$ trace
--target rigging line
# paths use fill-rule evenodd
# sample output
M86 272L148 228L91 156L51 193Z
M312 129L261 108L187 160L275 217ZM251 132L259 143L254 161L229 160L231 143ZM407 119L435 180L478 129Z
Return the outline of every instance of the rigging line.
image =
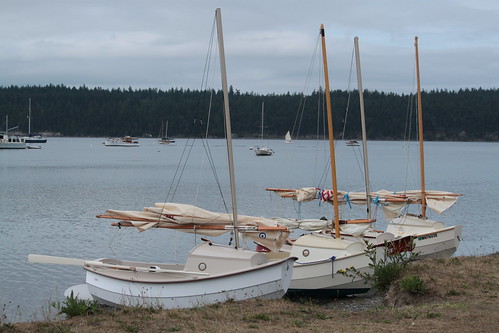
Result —
M204 90L202 89L207 87L209 69L212 56L214 41L216 22L216 18L214 18L213 21L212 26L208 48L205 60L204 70L203 73L201 85L201 91L202 91Z
M183 148L179 163L177 165L172 181L168 190L167 195L166 201L171 200L173 201L186 168L187 162L192 152L195 140L196 135L195 133L198 126L197 121L197 114L199 113L196 108L194 119L195 119L193 124L191 133L192 137L188 137L186 143ZM213 45L215 26L215 17L212 24L211 34L207 52L205 60L205 64L202 77L201 84L201 93L203 90L203 85L205 85L208 78L209 61L211 57ZM200 105L200 101L203 94L200 94L198 100L198 105Z
M186 144L184 146L179 163L177 165L172 182L168 191L166 201L170 200L173 201L184 172L188 161L192 151L194 145L195 139L187 138Z
M220 180L218 174L216 170L214 159L209 146L208 141L209 140L206 139L202 140L203 146L203 147L208 158L208 162L210 166L212 172L218 189L226 212L227 213L229 214L229 211L227 203L222 189Z
M343 129L342 133L341 140L344 140L345 136L346 126L347 122L347 118L349 110L350 101L351 95L351 90L350 88L353 70L354 54L354 48L353 46L352 50L350 67L348 84L347 89L348 93L347 98L347 103L345 111L345 115L343 123Z
M410 144L411 140L411 135L413 128L412 120L415 116L417 119L417 114L414 110L414 106L416 102L416 95L413 93L416 88L416 66L414 63L413 72L413 85L412 92L408 96L408 101L406 113L406 123L404 135L405 148L406 152L406 165L404 190L408 190L409 178L411 174L413 174L411 166Z
M320 43L320 36L321 35L317 36L315 49L313 51L310 62L305 81L303 89L303 94L298 107L297 115L293 125L292 134L297 138L299 134L301 127L303 116L305 109L307 98L307 93L310 88L310 84L314 67L315 67L317 57ZM295 130L297 121L298 121L298 126L295 134ZM299 122L298 120L299 117Z

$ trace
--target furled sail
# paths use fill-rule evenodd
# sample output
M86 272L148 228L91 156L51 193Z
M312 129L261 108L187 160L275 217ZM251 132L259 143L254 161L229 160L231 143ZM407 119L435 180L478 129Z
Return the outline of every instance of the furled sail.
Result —
M192 205L166 202L167 203L155 203L154 207L145 207L143 211L131 211L109 210L96 217L103 218L116 219L121 220L116 225L123 227L136 227L139 231L143 231L153 228L163 228L176 229L184 232L195 233L210 236L216 236L224 233L233 230L232 214L213 212ZM242 215L238 215L238 228L245 238L249 238L257 241L271 250L276 251L281 247L289 235L289 230L275 221L261 217L257 217Z
M404 208L410 204L421 204L422 196L422 192L418 190L402 191L396 192L384 190L369 193L372 202L382 207L385 216L389 221L400 215ZM314 187L308 187L299 189L290 189L268 188L265 190L274 192L278 195L285 198L291 198L299 202L306 202L314 200L321 200L332 204L334 195L333 191ZM438 214L441 214L455 203L461 194L455 194L450 192L438 191L426 191L425 194L427 206ZM366 205L366 192L357 192L337 191L338 202L340 205L351 204Z

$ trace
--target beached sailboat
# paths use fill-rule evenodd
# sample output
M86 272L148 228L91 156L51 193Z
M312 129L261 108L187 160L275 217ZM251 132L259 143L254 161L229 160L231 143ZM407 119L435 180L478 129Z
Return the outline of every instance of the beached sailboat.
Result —
M114 306L124 305L160 307L164 309L197 307L229 300L242 300L254 298L279 298L285 294L289 286L293 270L293 263L296 258L289 257L271 262L265 254L242 248L239 243L239 232L246 228L239 226L236 200L234 167L232 147L230 116L220 9L216 9L216 17L225 117L227 149L232 203L232 215L223 217L230 220L236 246L225 246L206 241L198 245L190 251L185 265L122 261L114 259L101 259L90 261L73 261L63 258L30 255L30 261L37 262L76 264L83 265L86 272L86 285L76 286L67 290L65 294L89 293L93 299L103 304ZM219 224L211 213L200 212L193 206L176 205L171 207L166 203L161 203L149 211L133 218L133 213L128 212L123 220L140 223L159 224L179 220L179 216L171 213L182 208L186 209L185 219L195 224L203 220L207 224ZM192 210L196 210L197 219L191 216ZM156 220L152 222L146 220L155 216Z
M413 237L414 245L413 252L419 254L418 258L446 258L451 256L456 250L459 244L462 229L461 225L447 227L441 222L431 220L426 217L426 210L422 208L422 213L418 216L404 213L410 205L419 205L427 207L440 214L452 206L460 195L442 191L429 191L424 188L424 166L422 120L419 81L419 65L417 60L418 92L418 113L420 117L419 137L420 143L421 178L422 190L390 191L385 190L375 191L370 191L370 186L366 181L366 192L337 191L337 198L340 205L354 204L361 205L367 205L368 216L365 221L343 221L341 225L343 237L364 239L375 245L394 236L402 241L408 237ZM300 202L306 202L316 199L333 203L333 191L314 187L298 189L280 189L272 188L266 189L276 193L282 197L291 198ZM295 226L305 230L321 230L328 227L328 221L318 220L313 219L300 221L295 221L287 219L279 219L278 222L291 228ZM373 221L369 215L371 201L381 208L388 223L385 233L372 229L369 224ZM364 162L365 180L369 181L367 161L367 144L365 140L365 130L363 129ZM359 94L361 111L363 107L362 95ZM358 75L360 74L360 65L358 64ZM356 43L356 54L358 54L358 47ZM360 76L357 82L361 82ZM362 91L361 85L358 91ZM365 126L364 120L361 126Z
M322 46L322 52L325 87L325 95L327 114L329 148L331 167L332 191L329 196L333 200L334 220L331 234L323 233L311 233L300 237L294 241L290 247L276 254L269 252L268 256L290 255L298 258L294 266L294 271L289 292L310 292L340 296L367 292L372 287L366 281L358 276L353 278L337 273L353 267L362 273L370 272L372 263L366 252L366 244L361 241L343 239L340 234L339 201L339 196L333 193L338 193L336 171L335 153L331 104L324 28L322 24L320 30ZM384 248L380 246L374 249L381 258Z
M271 156L274 152L272 149L266 146L262 145L263 146L258 146L253 149L254 150L256 155L259 156ZM262 102L262 108L261 115L262 113L261 120L261 138L263 144L264 130L264 102Z
M401 215L389 221L386 231L399 235L413 235L415 238L415 251L420 252L420 257L441 258L447 258L454 254L458 247L461 240L462 225L446 227L442 222L432 220L427 217L426 210L427 206L434 207L437 205L431 191L427 191L425 187L425 167L424 152L423 121L420 77L418 43L418 38L416 35L415 40L416 77L417 81L417 99L418 121L419 145L420 175L421 187L421 191L409 191L412 196L416 196L414 202L419 204L421 209L419 215L405 214ZM456 201L459 195L450 193L444 192L438 201L439 205L437 211L442 211L446 209Z

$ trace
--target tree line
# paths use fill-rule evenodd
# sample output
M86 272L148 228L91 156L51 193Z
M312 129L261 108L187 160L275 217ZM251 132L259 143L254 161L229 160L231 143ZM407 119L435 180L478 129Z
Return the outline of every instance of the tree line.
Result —
M0 87L0 132L5 129L5 116L8 115L9 127L20 126L17 130L26 133L28 129L28 102L31 98L31 132L68 136L91 137L104 137L128 135L142 137L159 137L165 124L168 120L168 135L174 137L191 137L205 134L209 123L209 137L224 137L222 91L204 91L176 88L167 90L153 89L111 89L80 87L67 87L63 85L42 86L18 86ZM263 126L265 138L282 138L289 129L294 138L316 138L319 132L324 133L325 117L321 111L324 95L319 90L307 95L295 93L261 95L253 93L243 93L231 87L229 92L230 100L232 131L236 137L253 138L259 137L262 129L262 109L264 116ZM478 88L455 91L435 90L422 92L423 124L425 139L444 141L499 141L499 89L484 89ZM415 95L388 93L365 90L364 95L367 133L369 140L392 140L415 139L416 135L414 129L416 121ZM361 131L358 91L331 91L335 138L360 139Z

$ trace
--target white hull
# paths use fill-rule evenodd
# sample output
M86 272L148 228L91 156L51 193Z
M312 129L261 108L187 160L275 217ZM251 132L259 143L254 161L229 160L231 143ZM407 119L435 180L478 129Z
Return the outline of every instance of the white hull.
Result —
M147 263L119 262L120 265L149 267L154 265L164 272L122 270L118 270L108 267L86 266L87 274L86 280L90 294L100 303L112 306L152 306L166 309L175 308L191 308L231 300L244 300L254 298L280 298L285 294L291 282L294 258L289 258L274 262L260 262L266 255L246 250L241 250L204 243L199 245L192 250L185 266L181 265L170 265ZM113 262L109 258L99 262ZM207 267L202 272L199 267ZM207 273L210 275L196 275Z
M363 242L333 239L330 235L308 234L297 239L293 245L288 255L294 256L298 258L294 265L292 280L288 292L301 292L327 294L331 296L340 296L365 293L371 288L371 285L365 283L365 280L359 277L351 278L338 272L353 267L363 273L372 271L372 268L368 266L371 262L365 251L365 245ZM380 257L383 252L384 247L378 247ZM272 257L273 253L268 253L268 256Z
M138 147L141 145L139 144L135 144L119 143L107 143L106 141L105 146L112 147Z
M292 281L289 290L291 292L307 292L312 291L340 296L347 295L365 293L372 287L364 282L360 277L351 278L337 272L352 267L354 267L362 273L373 272L369 265L371 262L365 253L360 253L355 255L343 258L331 259L325 259L320 261L304 263L296 262L294 268Z
M254 149L257 156L271 156L273 154L273 150L271 148L265 147L258 147Z
M118 138L109 138L104 142L105 146L112 147L137 147L141 146L137 138L128 136L124 136L126 137Z
M415 236L414 242L415 246L413 252L419 253L419 258L449 258L456 252L461 240L462 226L458 225L445 228L443 223L427 219L421 219L415 216L407 215L393 220L388 224L387 231L392 233L396 236Z
M22 142L0 142L0 149L26 149L27 147L26 143Z

